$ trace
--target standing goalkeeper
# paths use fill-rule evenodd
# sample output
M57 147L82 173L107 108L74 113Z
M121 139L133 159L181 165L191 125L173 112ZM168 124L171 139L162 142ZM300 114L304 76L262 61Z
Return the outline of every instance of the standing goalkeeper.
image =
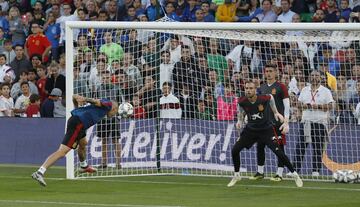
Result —
M283 123L276 121L274 116L271 114L271 119L273 124L274 134L272 140L279 145L280 149L284 152L284 146L286 143L285 135L289 129L288 123L289 117L290 104L288 92L287 87L281 83L276 80L277 74L277 66L269 64L265 66L265 76L266 82L260 86L260 94L270 94L274 97L275 103L279 113L284 116L284 121ZM264 177L265 151L265 145L262 143L257 143L257 157L258 169L256 174L248 179L254 180L263 179ZM284 163L278 158L278 167L276 175L269 180L274 181L282 181L282 177L284 168Z
M81 167L80 172L85 173L85 172L92 173L97 171L89 165L86 160L86 149L87 141L85 137L87 129L94 125L106 116L111 117L115 116L118 111L118 103L114 101L110 101L106 99L98 99L86 98L78 95L74 95L73 98L75 109L70 112L72 116L68 119L66 133L62 142L58 150L51 154L37 171L32 174L32 178L38 181L40 185L45 186L47 185L43 177L46 170L54 164L58 160L65 156L71 149L76 149L78 146L78 154L80 162ZM89 103L88 105L84 105L85 103Z
M245 112L248 118L248 122L242 131L239 138L236 142L232 149L232 157L234 165L234 176L227 186L231 187L235 185L237 181L241 180L239 169L240 169L240 152L245 148L249 149L254 143L263 144L269 147L275 154L285 165L289 169L293 176L298 187L302 187L303 183L300 177L294 169L288 158L283 151L279 149L278 145L272 141L273 132L270 114L270 107L276 120L283 120L283 116L277 111L274 99L271 95L256 95L256 88L254 82L249 81L245 85L245 91L246 97L241 97L238 102L239 108L239 112L238 121L236 125L237 129L242 127Z

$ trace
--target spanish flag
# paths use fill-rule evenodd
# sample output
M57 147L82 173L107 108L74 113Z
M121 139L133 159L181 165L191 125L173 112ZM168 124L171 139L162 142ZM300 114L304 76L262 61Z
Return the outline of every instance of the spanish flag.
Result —
M337 81L335 77L336 76L334 76L328 72L326 72L327 82L327 84L330 89L334 91L337 91Z

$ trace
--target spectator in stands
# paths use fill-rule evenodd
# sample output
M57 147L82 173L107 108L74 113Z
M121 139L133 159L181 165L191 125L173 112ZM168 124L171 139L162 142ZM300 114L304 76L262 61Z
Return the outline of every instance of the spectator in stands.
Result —
M77 52L81 52L84 53L90 51L91 51L91 49L88 44L88 39L86 38L88 38L86 34L84 34L80 33L78 37L77 42L76 41L77 47L76 45Z
M177 98L178 98L180 102L180 106L182 111L182 118L185 119L192 119L196 118L196 110L197 100L195 96L192 93L189 85L184 84L183 83L182 88L179 94L177 94Z
M66 77L66 60L65 53L61 53L63 54L60 54L59 59L59 69L60 67L59 71L59 75L60 74Z
M209 69L206 57L204 56L198 56L196 59L198 66L199 70L197 74L196 72L197 78L197 82L200 86L202 89L207 85L208 79ZM200 97L202 93L203 92L201 92Z
M197 106L196 118L198 119L207 120L212 120L211 114L210 114L209 110L206 109L208 108L206 108L204 100L199 100Z
M29 98L31 94L30 92L29 83L27 82L22 82L20 85L21 89L21 93L22 95L17 98L15 103L14 110L15 116L20 117L26 117L25 111L26 113L26 108L27 108L30 102Z
M133 63L133 57L131 53L126 53L124 54L123 65L122 63L124 71L130 79L136 83L137 88L138 88L142 87L143 83L142 81L143 81L140 71Z
M140 99L138 95L134 95L132 100L132 104L134 108L134 111L133 118L138 119L145 119L146 117L146 112L144 108L141 104L141 103Z
M35 94L31 94L29 98L30 102L29 106L26 109L25 114L26 112L26 117L40 117L40 98L39 96Z
M31 62L32 68L36 68L41 65L42 65L41 56L37 54L35 54L30 58Z
M346 22L348 22L350 17L350 13L352 12L351 8L349 6L349 0L340 0L340 9L339 7L340 15L340 19L341 17L345 18Z
M16 82L19 78L20 74L20 69L23 69L28 70L32 68L32 66L30 62L24 54L24 47L21 45L17 45L13 48L15 49L15 53L16 55L14 59L10 64L11 69L14 71L15 75L15 80Z
M204 20L206 22L215 22L215 18L214 15L209 12L210 8L210 3L207 1L202 1L200 7L201 5L202 12L203 10Z
M0 85L1 94L0 99L0 117L13 117L14 115L14 110L13 112L14 106L14 101L12 97L10 95L10 88L12 86L8 83L4 83Z
M336 2L335 0L327 0L327 9L325 10L326 12L324 21L327 22L336 22L340 21L338 19L338 14L339 12L337 7Z
M0 54L0 83L5 83L3 82L12 83L15 79L16 77L14 72L10 66L6 65L6 56L4 54Z
M144 79L144 86L136 93L141 97L142 103L143 107L144 106L147 113L147 118L154 118L158 117L158 105L161 93L161 90L155 87L155 82L152 76L146 76Z
M272 10L272 1L270 0L263 0L262 3L262 13L261 13L256 16L260 21L261 22L275 22L277 20L277 16L275 12L273 11Z
M348 87L352 98L356 93L357 95L357 83L359 83L360 81L360 65L353 65L352 70L352 72L349 80L347 80L347 87Z
M121 6L119 5L117 9L117 16L116 20L119 21L124 21L125 19L126 14L127 16L127 11L130 6L132 6L133 2L133 0L124 0L122 5Z
M0 27L0 54L2 54L4 50L4 43L6 39L5 40L5 36L4 31L2 27Z
M202 88L198 88L201 87L197 79L199 71L198 66L198 65L193 63L196 63L194 58L191 54L190 47L184 44L181 48L181 60L175 64L173 72L174 93L177 94L179 93L181 89L181 85L185 84L192 85L192 89L194 93L195 96L197 97L201 89Z
M128 41L122 42L121 47L122 45L122 47L126 53L130 53L133 55L134 59L134 65L137 66L138 66L140 62L139 60L142 55L142 47L143 43L141 41L137 40L138 36L138 31L135 29L130 29L128 35Z
M47 19L45 24L44 25L44 31L46 36L50 42L51 44L51 59L57 61L59 60L59 44L61 32L60 23L57 23L54 15L53 12L49 12L47 16Z
M177 15L178 15L181 20L182 20L184 11L187 6L188 6L188 2L185 0L179 0L175 3L177 4L174 4L175 8L175 11Z
M11 39L8 39L4 41L4 51L1 53L4 54L6 57L6 64L8 64L8 65L14 60L16 55L14 50L13 49L12 43Z
M210 70L216 70L218 75L219 80L220 82L224 82L224 74L227 73L228 66L226 58L221 54L219 52L219 47L218 40L215 38L211 38L209 41L209 53L207 53L207 63Z
M222 22L233 22L238 20L238 16L237 18L236 13L237 4L233 2L231 1L233 0L225 0L223 5L218 6L216 13L216 17L217 21Z
M28 82L28 72L27 70L23 70L20 72L20 76L18 82L14 83L11 88L11 97L15 100L22 94L21 85L24 82L28 83L31 95L32 94L38 94L38 90L36 86L36 85L31 82Z
M89 14L93 12L96 12L97 14L99 7L98 9L96 0L88 0L85 4L85 8L88 10Z
M42 33L42 25L36 22L33 22L31 26L31 30L33 34L29 35L26 41L25 46L25 54L29 57L33 57L33 55L38 54L42 56L41 61L46 62L48 61L48 55L51 49L51 44L47 37Z
M324 22L325 20L325 12L323 10L319 9L317 9L312 19L312 22Z
M174 118L178 119L182 118L182 110L180 104L179 99L171 93L172 89L172 87L171 83L168 82L164 82L162 86L162 91L163 95L160 99L160 118Z
M18 8L16 7L11 7L9 11L9 17L8 15L9 21L9 31L8 35L11 37L13 44L14 45L18 45L16 44L23 45L25 42L26 36L24 30L25 32L25 27L23 23L21 21L20 12Z
M195 12L195 22L205 22L203 10L200 8L198 8Z
M100 10L98 13L98 19L96 20L101 21L108 21L109 19L109 17L107 11L103 10Z
M157 0L150 0L150 4L146 9L146 14L148 18L149 21L154 21L158 19L159 19L164 16L163 10L159 1Z
M134 9L133 5L132 5L128 7L127 10L127 14L124 18L124 21L137 21L137 17L135 7Z
M233 72L239 72L241 71L241 67L245 65L249 65L250 67L250 72L255 73L261 73L262 68L261 67L261 63L259 55L252 42L248 41L244 41L244 44L240 44L233 48L229 54L227 54L226 58L228 62L229 74Z
M216 99L224 94L224 89L223 84L219 81L217 71L213 70L210 70L208 75L208 79L209 81L207 86L205 87L205 91L207 92L211 92L211 93L214 97Z
M337 117L336 122L339 123L352 123L353 119L349 104L349 103L351 96L350 91L348 91L348 89L346 85L346 78L344 75L340 74L340 75L336 77L337 81L337 90L334 97L335 98L336 106L336 115Z
M108 72L107 69L107 60L106 56L102 57L102 55L98 55L97 60L94 66L94 67L91 68L90 74L88 78L88 82L90 89L91 92L95 92L99 90L101 86L101 84L102 78L101 80L102 75Z
M109 2L106 9L109 17L109 21L115 21L119 20L117 18L117 2L116 0L113 0L109 1Z
M360 103L360 82L357 82L356 84L356 88L357 90L355 94L351 94L351 97L349 101L349 108L352 110L350 111L354 111L355 110L358 103ZM347 88L348 90L351 88Z
M137 91L135 83L130 80L126 74L126 73L121 70L121 71L118 72L115 77L114 83L119 84L120 88L121 88L126 102L130 102L131 101L133 96ZM142 93L138 93L138 95L142 96L143 90ZM141 88L144 89L144 88L145 87Z
M174 68L174 63L171 62L170 56L170 52L167 50L161 52L161 56L160 73L159 71L160 79L160 84L161 86L164 82L168 82L172 83L172 76Z
M205 93L204 97L206 109L209 113L211 118L210 120L216 120L217 116L217 103L214 98L214 96L210 93Z
M290 0L281 0L281 14L277 17L277 21L279 22L286 23L291 23L293 21L293 17L295 14L294 12L290 10L291 5Z
M104 32L104 36L105 44L104 44L100 47L99 51L105 53L108 58L108 63L112 64L111 63L114 59L121 60L123 59L124 53L123 48L118 44L113 42L112 30L108 31L106 31Z
M55 103L57 101L61 98L62 94L62 91L58 88L53 88L50 94L49 93L49 97L45 100L41 106L40 113L41 113L41 117L54 117L54 113Z
M165 11L167 16L168 17L176 21L180 21L179 22L181 21L180 17L176 14L175 9L174 3L170 2L167 2L165 7Z
M176 35L171 35L169 38L170 42L169 47L165 42L163 49L162 47L162 51L166 50L168 49L170 53L170 62L174 64L180 61L181 59L181 51L180 36Z
M305 87L301 92L299 97L300 107L303 111L302 114L302 118L300 128L300 134L298 142L296 146L296 154L294 162L294 167L296 171L300 171L303 158L306 148L310 142L312 145L313 150L312 171L312 176L317 177L320 175L320 171L322 163L322 155L324 144L324 142L328 140L327 133L327 126L329 119L329 115L328 113L332 108L334 101L330 90L320 84L320 73L317 71L312 71L310 77L310 85Z
M47 71L45 66L42 65L37 68L36 69L37 74L39 78L36 83L36 85L38 89L41 103L46 99L48 94L47 93L45 88L47 79ZM75 93L78 94L80 93Z
M28 70L28 81L31 82L36 85L37 77L37 73L36 69L32 69L34 68Z
M45 90L46 90L48 94L55 88L57 88L65 92L65 84L66 86L65 80L65 76L59 74L59 67L58 63L54 62L53 62L49 65L48 69L49 75L46 81Z
M321 45L319 49L319 55L318 59L320 63L321 62L328 64L328 69L329 73L335 76L339 75L340 71L340 64L337 60L333 58L332 53L332 48L329 44L325 43Z
M232 88L231 84L227 83L224 88L225 88L225 91L223 96L219 96L217 99L217 120L223 121L226 120L234 120L236 119L237 107L237 100L238 100L232 90Z

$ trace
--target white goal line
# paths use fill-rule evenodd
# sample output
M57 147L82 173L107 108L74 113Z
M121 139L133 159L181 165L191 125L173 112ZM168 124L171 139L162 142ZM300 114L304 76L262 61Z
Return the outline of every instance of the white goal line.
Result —
M8 203L12 204L16 203L25 204L41 204L60 205L80 206L93 206L112 207L185 207L183 206L178 206L158 205L142 205L122 204L112 204L92 203L87 203L75 202L71 202L51 201L45 201L27 200L0 200L0 203Z
M224 182L224 184L214 183L215 184L207 183L182 182L168 181L158 181L136 180L114 179L102 179L96 178L92 179L86 178L87 179L78 178L70 181L78 181L101 182L109 182L128 183L155 184L174 185L178 185L201 186L214 186L225 187L227 183L228 182ZM305 186L300 189L313 190L320 190L337 191L360 192L360 189L353 188L333 187L334 188L326 187L320 187L306 186L305 182ZM262 185L256 184L240 184L240 183L235 186L244 187L260 188L283 189L299 189L298 187L294 186L275 186L260 184ZM31 179L30 177L12 176L0 176L0 178L26 179ZM56 181L71 180L64 178L45 178L48 180L58 180ZM352 185L358 185L356 184L349 184L349 186ZM287 180L291 182L293 181L291 180ZM335 182L334 185L336 185Z

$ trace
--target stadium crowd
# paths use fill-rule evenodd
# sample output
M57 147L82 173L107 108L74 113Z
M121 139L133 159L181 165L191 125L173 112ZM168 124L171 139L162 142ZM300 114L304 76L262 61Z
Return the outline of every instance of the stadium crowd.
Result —
M110 96L121 102L126 101L131 102L135 109L134 118L153 118L158 116L170 118L195 118L210 120L236 120L236 101L243 91L243 84L246 79L254 79L260 84L263 80L262 71L265 64L275 64L279 70L279 79L289 87L293 121L298 121L301 114L297 99L302 89L307 84L309 75L313 70L321 70L323 85L331 88L337 106L333 113L333 121L337 123L355 123L360 115L360 82L360 50L358 41L352 41L321 43L292 43L237 41L218 38L203 38L151 32L140 30L112 30L87 28L74 31L75 45L74 81L75 93L96 97ZM8 1L0 0L0 81L1 85L0 116L39 117L63 117L65 113L65 22L74 20L83 21L157 21L164 19L187 22L359 22L360 12L360 0L319 0L315 1L295 0L240 0L235 2L226 0L203 1L187 0L68 0ZM173 112L167 109L177 110L175 117Z

